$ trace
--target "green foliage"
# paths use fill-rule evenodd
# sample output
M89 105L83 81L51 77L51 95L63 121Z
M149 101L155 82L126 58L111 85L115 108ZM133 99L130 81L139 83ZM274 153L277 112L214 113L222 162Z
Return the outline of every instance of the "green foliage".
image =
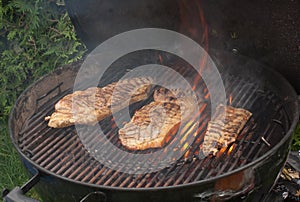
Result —
M296 151L300 150L300 124L299 122L296 128L293 136L292 147L291 149L295 151Z
M7 120L10 110L16 99L25 88L31 83L45 74L62 65L78 60L85 53L85 48L76 37L75 31L65 10L63 0L0 0L0 169L2 173L0 176L0 187L2 191L4 187L12 189L13 187L23 185L28 179L26 173L14 148L8 135L7 126ZM37 197L35 192L31 192L29 196Z
M12 143L10 138L7 134L8 132L8 128L6 122L0 121L0 168L1 172L0 179L0 189L3 190L7 188L10 190L17 186L20 186L24 184L30 179L28 173L25 168L22 164L18 154L17 153ZM27 194L29 197L37 199L41 201L40 197L37 193L33 187Z
M54 69L55 68L80 59L85 52L85 48L77 38L74 28L62 4L61 0L56 2L52 0L0 0L0 56L1 54L0 67L0 120L6 120L10 110L17 97L28 85L38 78Z

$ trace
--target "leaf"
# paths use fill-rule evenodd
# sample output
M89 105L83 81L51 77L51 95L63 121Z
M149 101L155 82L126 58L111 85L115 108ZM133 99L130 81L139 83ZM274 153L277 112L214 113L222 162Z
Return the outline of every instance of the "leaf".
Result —
M65 9L61 9L62 4L56 4L52 1L44 0L11 0L5 5L0 6L0 25L1 31L5 35L1 36L0 51L0 72L1 91L0 100L0 119L7 119L10 109L18 95L31 83L43 75L64 64L75 61L81 58L85 51L85 46L78 40L73 26Z

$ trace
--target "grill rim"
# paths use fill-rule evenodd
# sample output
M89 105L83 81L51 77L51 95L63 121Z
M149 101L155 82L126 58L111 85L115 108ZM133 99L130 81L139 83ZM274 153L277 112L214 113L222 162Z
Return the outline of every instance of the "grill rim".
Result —
M238 168L228 172L207 179L191 182L185 184L181 184L169 186L152 187L146 188L145 187L141 188L134 187L130 188L126 187L116 187L104 185L98 185L90 183L83 182L65 177L64 177L46 169L41 166L33 161L27 156L21 150L18 145L17 140L14 133L12 129L13 123L13 118L16 113L17 106L19 106L22 99L35 86L42 82L45 78L50 77L56 75L61 71L65 71L69 68L71 70L76 71L76 65L81 64L82 60L58 68L52 72L43 76L35 82L28 86L20 95L16 101L10 114L8 126L9 128L10 137L14 146L18 152L20 156L34 166L38 171L48 175L53 176L59 179L64 180L69 182L94 188L98 188L102 189L120 191L135 191L139 192L146 191L170 190L190 187L191 186L198 186L206 183L215 181L219 179L224 178L247 169L251 167L256 167L264 163L264 161L281 147L285 143L289 140L289 145L290 145L292 138L292 134L297 125L299 114L299 105L297 99L297 95L294 89L288 81L280 74L274 70L268 67L260 65L259 68L263 70L264 74L269 73L271 78L280 79L280 84L284 84L288 91L291 98L290 99L294 101L293 103L294 107L293 113L290 117L294 117L288 130L285 135L276 145L263 155L255 160ZM289 152L290 148L289 146L287 153Z

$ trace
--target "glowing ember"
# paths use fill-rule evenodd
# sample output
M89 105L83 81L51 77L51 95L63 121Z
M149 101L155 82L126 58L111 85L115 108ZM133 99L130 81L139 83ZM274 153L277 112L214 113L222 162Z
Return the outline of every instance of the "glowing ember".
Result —
M229 98L229 105L232 105L232 95L230 95Z

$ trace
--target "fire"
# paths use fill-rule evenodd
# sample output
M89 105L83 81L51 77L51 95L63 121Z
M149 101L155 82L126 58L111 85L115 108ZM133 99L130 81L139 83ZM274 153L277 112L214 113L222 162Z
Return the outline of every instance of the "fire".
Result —
M189 146L188 143L185 143L183 146L183 150L186 150L188 147Z
M230 95L229 98L229 105L232 105L232 95Z
M180 141L180 145L183 145L181 149L181 152L185 152L184 155L185 160L189 155L190 154L190 150L187 150L189 146L188 142L186 142L187 138L190 137L196 137L197 135L197 131L193 132L193 131L195 128L197 124L197 121L196 123L193 121L189 121L182 131L184 131L184 135L181 139ZM189 129L187 128L190 127Z
M208 28L205 17L204 12L200 4L200 1L196 0L181 0L183 1L179 1L180 12L181 24L181 32L186 34L190 37L196 41L203 47L206 52L208 51ZM199 72L201 73L207 62L207 57L209 56L205 54L202 58L199 58ZM198 84L201 79L201 77L198 73L194 79L192 89L195 90ZM194 19L199 19L197 20Z
M222 147L217 154L217 157L219 157L223 155L225 153L227 149L226 147ZM228 156L231 154L234 149L235 145L233 145L235 144L231 145L226 154Z
M183 146L182 150L185 151L187 149L188 149L189 145L188 143L185 143ZM185 160L187 157L188 159L189 153L190 155L190 150L188 150L187 150L184 155Z
M197 122L191 121L187 123L182 130L184 132L184 136L181 138L180 143L181 144L183 144L191 134L192 132L195 128L197 124ZM185 144L187 144L186 142Z
M208 28L205 17L204 12L200 4L200 0L181 0L183 1L179 1L180 12L181 22L181 30L183 33L187 33L192 38L198 42L203 46L206 51L208 50ZM194 20L197 19L199 20Z
M233 151L234 147L234 145L232 145L229 149L227 153L228 155Z
M184 159L187 159L190 153L190 150L188 150L184 155Z
M195 90L196 90L198 84L201 78L200 74L197 74L193 82L193 86L192 89ZM201 71L206 64L207 56L204 56L204 57L200 59L200 63L199 67L200 71L201 73Z

